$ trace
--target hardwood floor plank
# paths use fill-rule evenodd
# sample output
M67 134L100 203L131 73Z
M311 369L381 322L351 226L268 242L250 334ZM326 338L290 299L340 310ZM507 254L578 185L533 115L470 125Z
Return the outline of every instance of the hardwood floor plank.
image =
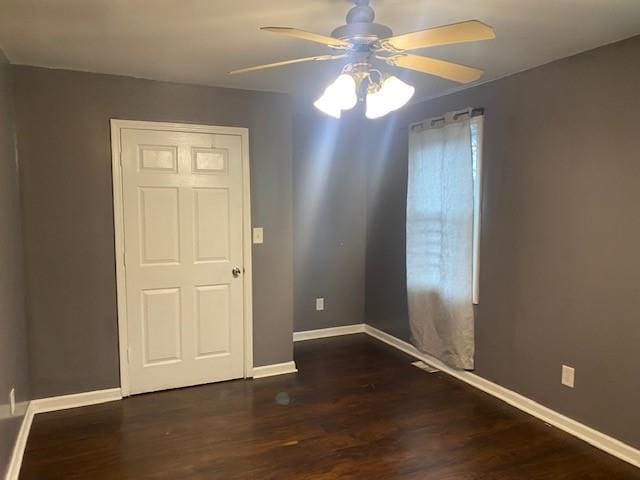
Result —
M241 480L290 479L319 480L347 479L468 480L575 479L640 480L640 470L442 373L429 374L412 366L411 358L363 334L295 343L295 358L300 373L247 381L234 381L129 397L123 401L37 415L29 438L21 476L21 480L100 479L208 479Z

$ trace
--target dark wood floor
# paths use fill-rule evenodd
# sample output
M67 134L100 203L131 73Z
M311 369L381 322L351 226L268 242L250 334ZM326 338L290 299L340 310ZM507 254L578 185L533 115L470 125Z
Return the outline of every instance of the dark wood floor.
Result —
M300 373L251 381L236 381L131 397L119 402L37 415L29 438L21 479L28 479L262 479L418 479L423 480L640 479L640 470L620 461L481 392L440 373L430 375L410 365L412 359L362 334L297 343L294 352Z

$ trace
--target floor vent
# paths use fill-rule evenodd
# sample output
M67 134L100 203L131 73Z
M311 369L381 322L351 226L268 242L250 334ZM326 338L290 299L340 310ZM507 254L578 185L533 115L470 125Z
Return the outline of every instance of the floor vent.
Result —
M429 373L433 373L441 371L440 370L422 361L415 361L417 362L412 362L412 365L425 371Z

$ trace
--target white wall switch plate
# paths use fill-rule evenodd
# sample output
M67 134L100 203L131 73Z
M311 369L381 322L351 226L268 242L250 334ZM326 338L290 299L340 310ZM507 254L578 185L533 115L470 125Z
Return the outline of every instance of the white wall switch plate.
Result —
M264 241L263 232L263 228L261 227L256 227L254 228L253 229L253 243L256 244L262 244Z
M317 311L321 311L324 310L324 298L316 298L316 309Z
M571 388L574 388L575 376L575 369L572 367L563 364L562 369L562 375L561 380L562 384Z
M9 395L10 413L12 415L16 414L15 413L15 388L12 388L10 391Z

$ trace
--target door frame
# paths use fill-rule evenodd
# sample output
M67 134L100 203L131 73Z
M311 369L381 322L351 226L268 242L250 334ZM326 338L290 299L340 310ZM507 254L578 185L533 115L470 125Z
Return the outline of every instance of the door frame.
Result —
M253 374L253 335L252 302L252 251L250 185L249 132L248 128L130 120L110 119L113 195L117 299L117 306L120 376L122 396L130 396L130 383L128 361L128 322L126 300L125 246L124 237L124 212L121 155L122 150L121 135L122 130L131 128L145 130L234 135L241 137L243 178L242 183L243 231L242 235L244 268L243 281L244 378L251 378Z

